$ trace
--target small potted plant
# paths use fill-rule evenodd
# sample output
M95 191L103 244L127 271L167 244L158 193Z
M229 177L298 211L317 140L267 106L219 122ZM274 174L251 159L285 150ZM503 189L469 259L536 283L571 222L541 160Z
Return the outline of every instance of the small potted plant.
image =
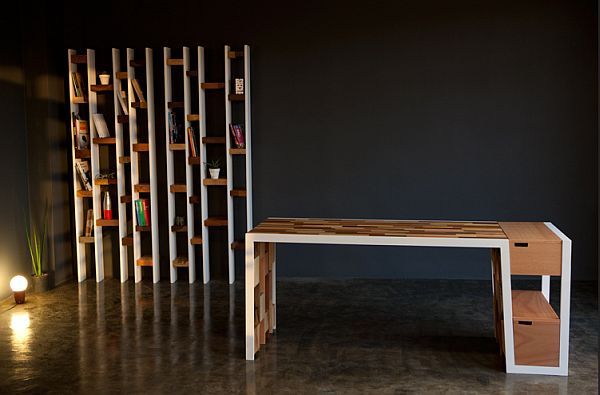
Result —
M48 273L43 272L42 268L45 257L45 251L47 231L47 221L48 207L46 204L42 226L41 230L29 221L26 221L26 235L28 247L31 259L33 274L33 288L34 292L46 292L49 288L48 277Z
M108 72L104 71L102 71L99 75L99 77L101 85L109 85L110 79L110 75Z
M205 161L205 165L209 168L210 177L213 179L218 179L219 177L221 163L219 158L218 160L213 160L207 163Z

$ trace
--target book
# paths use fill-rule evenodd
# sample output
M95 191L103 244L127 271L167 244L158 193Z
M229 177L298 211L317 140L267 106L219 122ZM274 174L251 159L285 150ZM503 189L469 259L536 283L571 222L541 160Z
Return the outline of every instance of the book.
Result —
M145 222L147 225L145 226L149 226L151 225L150 216L150 204L148 199L142 199L143 214Z
M77 116L76 121L75 119L76 139L77 149L87 149L89 146L89 132L88 125L87 121L81 119Z
M139 199L135 201L136 214L138 227L139 226L146 226L146 222L144 221L143 208L141 199Z
M98 137L103 138L110 137L110 134L105 120L103 114L93 114L92 116Z
M92 234L94 227L94 218L93 209L88 209L87 212L86 222L85 235L86 237L92 236Z
M237 124L230 124L230 130L233 136L235 144L237 148L245 148L245 143L242 126Z
M196 144L195 133L193 127L188 127L188 136L189 152L192 158L193 157L197 157L198 155L198 148Z
M143 92L139 83L137 79L133 79L132 82L132 84L137 95L141 104L146 102L144 97Z
M86 98L83 82L81 75L79 72L72 72L73 89L75 97L81 97Z
M120 91L119 94L117 94L118 99L121 106L122 111L124 115L128 115L128 107L126 103L126 101L127 95L125 91Z
M87 174L89 168L86 161L83 161L79 159L76 159L75 164L77 174L81 184L81 186L84 190L88 191L92 190L92 187L89 176Z

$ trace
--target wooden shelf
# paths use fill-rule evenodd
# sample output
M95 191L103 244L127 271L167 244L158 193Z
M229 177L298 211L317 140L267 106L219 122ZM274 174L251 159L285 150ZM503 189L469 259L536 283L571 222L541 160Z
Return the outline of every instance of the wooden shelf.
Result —
M200 119L200 115L198 114L188 114L186 118L188 122L199 121Z
M194 204L199 204L201 203L201 199L200 196L196 195L193 195L189 197L189 203Z
M147 108L147 102L143 102L133 101L135 102L131 102L131 107L134 108L139 108L143 109Z
M245 95L243 94L229 94L228 98L230 102L231 101L244 101L245 99Z
M247 196L247 192L246 189L241 189L234 189L230 190L230 196L235 197L245 197Z
M93 138L93 140L92 140L94 144L103 145L111 145L116 144L116 138L114 137L107 137L103 138Z
M227 179L222 178L216 179L208 178L203 180L203 185L208 186L226 186L227 184Z
M120 202L123 203L131 203L132 201L132 196L130 195L125 195L120 197Z
M111 179L95 179L94 181L94 185L106 186L107 185L116 185L117 183L117 179L113 178Z
M136 225L135 228L136 231L139 232L151 232L151 226L144 226Z
M169 145L169 149L172 151L185 151L186 147L185 143L170 143Z
M118 219L99 219L97 220L96 221L96 226L105 227L118 227L119 225Z
M166 60L166 64L169 66L183 66L184 64L184 59L179 59L171 58Z
M91 244L95 242L94 236L80 236L79 239L79 243L87 244Z
M108 84L110 85L91 85L90 87L90 91L99 93L112 92L114 88L112 84Z
M204 221L204 225L206 226L213 227L225 227L229 224L227 218L223 217L209 217Z
M188 258L186 257L178 257L173 260L173 266L176 267L188 267Z
M123 236L121 243L124 246L132 246L133 244L133 236L129 235L124 237Z
M116 72L116 78L120 80L123 80L128 78L128 73L125 71L118 71L120 72Z
M201 83L201 88L207 90L213 90L224 89L225 85L225 83L221 83L217 82L215 83Z
M231 249L234 250L244 250L245 248L245 242L242 240L235 240L231 245Z
M134 191L140 193L149 193L150 191L150 185L148 184L138 184L134 185Z
M91 158L91 151L88 149L75 149L75 158L78 159L82 159Z
M197 77L198 75L198 71L196 70L189 70L191 71L186 71L186 76L191 77Z
M73 97L72 100L74 104L83 104L87 103L87 101L86 97L82 96L80 97Z
M187 191L187 189L186 184L174 184L170 185L170 192L173 193L186 193Z
M136 261L136 265L139 266L153 266L152 256L145 256L140 258Z
M136 143L132 145L132 150L135 152L148 152L149 150L149 144L147 143Z
M169 109L182 108L184 108L184 102L182 101L174 101L172 102L168 102L168 104L167 105Z
M92 198L93 196L93 192L91 189L90 191L84 190L78 190L76 193L77 197L79 197L84 198L84 197L88 198Z
M243 58L244 54L244 52L242 51L229 51L228 54L228 56L230 59Z
M187 229L187 225L172 225L171 227L171 231L174 232L180 233L187 232L188 228Z
M205 144L225 144L226 142L226 138L224 137L202 137L202 143Z
M117 118L117 122L120 124L128 124L129 122L129 116L127 115L118 115Z
M201 245L202 243L202 238L199 236L195 236L189 240L192 245Z
M201 163L200 157L188 157L188 163L191 165L200 165Z
M145 67L145 60L131 60L130 62L130 66L133 67L137 67L142 68L140 67Z
M230 148L229 151L230 154L233 155L246 155L246 148Z
M119 157L118 161L120 164L124 164L132 162L130 156L122 156L120 157Z
M548 322L554 322L559 320L559 318L551 306L540 291L518 290L513 290L512 293L513 321L525 321Z
M87 55L71 55L71 63L76 64L86 64L87 62Z

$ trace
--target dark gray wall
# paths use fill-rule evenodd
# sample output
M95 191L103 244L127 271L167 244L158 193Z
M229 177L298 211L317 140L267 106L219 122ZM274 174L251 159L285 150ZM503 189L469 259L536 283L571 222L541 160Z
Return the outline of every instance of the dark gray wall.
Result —
M219 57L223 43L252 45L255 211L257 222L268 216L311 216L365 218L481 219L551 221L573 239L573 275L575 279L597 279L598 154L597 149L597 4L593 1L394 2L309 1L290 5L277 2L204 3L175 0L160 4L122 1L106 4L108 11L99 13L98 4L65 1L64 47L107 49L152 46L159 61L162 46L203 45ZM487 252L353 247L288 247L279 248L281 276L326 276L464 278L484 278L490 273ZM161 68L155 68L157 96L161 97ZM166 259L167 245L163 239L161 250Z

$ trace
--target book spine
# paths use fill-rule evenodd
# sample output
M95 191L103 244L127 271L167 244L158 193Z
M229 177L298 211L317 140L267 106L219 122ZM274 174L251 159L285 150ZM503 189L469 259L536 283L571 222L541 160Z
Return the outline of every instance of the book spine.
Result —
M144 199L142 200L143 208L143 213L146 225L146 226L150 226L151 223L150 218L150 206L149 201L148 199Z
M137 223L138 226L143 226L142 221L140 207L140 200L138 199L139 200L135 200L134 205L135 203L135 208Z
M189 127L188 128L188 142L190 154L192 157L196 157L196 151L194 141L194 135L193 128Z

